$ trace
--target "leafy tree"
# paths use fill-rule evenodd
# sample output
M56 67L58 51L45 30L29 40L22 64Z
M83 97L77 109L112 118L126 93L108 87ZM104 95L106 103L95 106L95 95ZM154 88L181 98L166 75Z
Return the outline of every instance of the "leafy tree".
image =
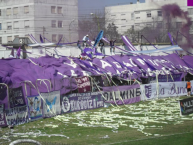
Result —
M79 39L81 39L87 34L89 35L89 39L91 40L95 39L99 32L102 30L104 31L104 36L109 39L116 39L118 42L118 40L120 36L118 33L117 28L118 27L114 24L112 19L108 19L108 15L106 14L100 13L96 13L89 17L85 17L79 20Z
M109 23L107 27L107 29L105 29L105 36L106 34L105 38L106 37L110 40L111 39L116 40L114 39L119 40L120 38L120 36L117 29L118 27L113 23Z

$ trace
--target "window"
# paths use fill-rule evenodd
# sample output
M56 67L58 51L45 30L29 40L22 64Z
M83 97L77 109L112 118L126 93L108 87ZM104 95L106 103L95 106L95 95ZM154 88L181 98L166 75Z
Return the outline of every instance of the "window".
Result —
M136 17L136 19L140 19L140 17Z
M30 21L29 20L25 20L24 22L24 26L25 28L29 28L30 26Z
M59 42L63 42L63 36L64 35L60 34L58 36L58 42L61 38L61 41Z
M2 30L2 24L0 22L0 30Z
M14 29L19 29L19 23L20 22L16 21L14 23Z
M25 14L29 13L29 6L24 6L24 12Z
M135 19L134 18L134 13L131 13L131 20Z
M132 30L134 30L134 25L132 25Z
M16 8L13 8L13 15L17 15L18 13L18 7L14 7Z
M62 7L58 7L58 14L62 14Z
M0 17L1 15L1 8L0 10Z
M62 21L58 21L58 28L62 28Z
M146 25L147 27L151 27L153 25L151 23L147 23Z
M57 35L56 34L52 34L52 42L56 42L56 37Z
M158 28L162 28L163 26L162 22L158 22L157 25Z
M181 28L182 26L182 22L176 22L176 28Z
M162 16L162 11L158 11L158 16Z
M54 14L56 13L56 7L55 6L51 6L51 13Z
M193 8L188 8L188 13L189 15L193 15Z
M151 12L147 12L147 17L151 17Z
M7 41L8 43L12 42L12 36L7 36Z
M56 26L56 21L54 20L51 21L52 24L51 24L54 29Z
M193 21L191 21L192 25L191 23L190 29L193 29Z
M2 37L0 37L0 44L2 44Z
M11 15L11 8L7 8L6 13L7 16Z
M7 29L10 30L12 29L12 23L11 22L7 22Z
M140 23L136 23L135 25L135 29L140 29Z

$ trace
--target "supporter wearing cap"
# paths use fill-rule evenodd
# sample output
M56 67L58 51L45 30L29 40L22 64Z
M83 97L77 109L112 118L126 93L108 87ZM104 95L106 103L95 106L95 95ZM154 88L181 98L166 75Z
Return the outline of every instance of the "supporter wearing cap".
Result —
M84 36L82 40L83 40L83 47L88 45L86 43L88 40L89 42L89 35L87 34L88 35Z

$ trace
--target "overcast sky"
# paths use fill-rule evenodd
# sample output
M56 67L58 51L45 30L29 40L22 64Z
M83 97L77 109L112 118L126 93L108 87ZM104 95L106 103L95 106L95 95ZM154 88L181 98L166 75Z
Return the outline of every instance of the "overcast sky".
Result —
M84 15L92 13L99 11L104 11L104 7L107 6L112 6L124 4L130 4L130 2L136 3L138 1L136 0L78 0L79 13L79 17L80 15ZM145 0L140 0L140 2L145 2Z

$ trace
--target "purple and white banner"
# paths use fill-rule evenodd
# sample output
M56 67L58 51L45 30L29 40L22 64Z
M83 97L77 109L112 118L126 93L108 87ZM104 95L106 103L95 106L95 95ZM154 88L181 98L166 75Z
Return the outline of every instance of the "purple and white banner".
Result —
M51 117L55 116L59 114L61 114L60 99L60 91L52 91L54 92L45 93L41 93L42 98L43 96L42 102L43 100L43 117Z
M61 103L62 113L68 113L78 111L93 109L98 108L104 107L104 101L102 97L101 93L97 92L93 92L91 93L81 93L66 95L61 96Z
M2 127L7 125L5 115L5 113L4 110L5 112L4 108L4 104L0 104L0 127Z
M183 73L179 73L181 74L172 74L172 78L170 75L159 75L158 77L158 81L161 82L174 82L181 81L182 77L184 76ZM156 83L156 77L149 77L149 82L152 83Z
M146 100L158 98L170 97L174 97L187 95L186 82L170 82L166 83L166 82L164 83L159 83L157 86L157 83L147 84L142 85L140 86L141 92L141 100ZM191 81L191 84L193 84L193 81ZM193 87L191 90L193 91ZM160 91L157 91L158 90Z
M28 107L28 115L31 120L31 121L36 120L43 117L42 108L42 100L40 96L39 95L37 96L29 96L27 97Z
M80 78L75 78L77 83L78 88L78 92L81 93L90 92L91 91L91 87L89 78L87 77L82 77Z
M24 96L23 92L22 87L17 87L19 88L10 88L9 90L9 94L10 106L11 108L18 107L26 105Z
M27 106L23 106L21 107L17 107L5 110L6 114L7 121L7 125L18 125L23 124L29 121L28 120Z
M140 91L140 85L136 84L138 85L124 86L117 86L107 87L103 87L104 96L106 100L104 101L107 103L115 104L115 100L116 102L116 104L119 105L126 104L130 104L135 103L141 101L140 96L141 92Z

